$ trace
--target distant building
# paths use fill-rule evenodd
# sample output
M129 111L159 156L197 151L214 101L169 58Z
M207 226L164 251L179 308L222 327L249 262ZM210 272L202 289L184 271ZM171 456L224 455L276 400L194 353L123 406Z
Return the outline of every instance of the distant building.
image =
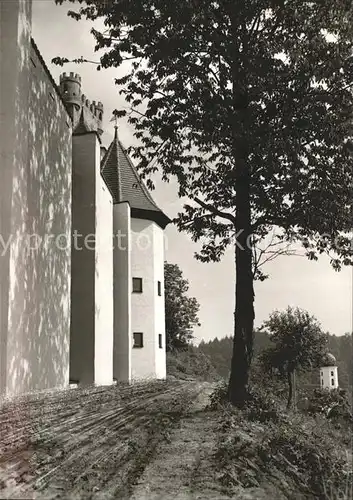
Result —
M114 380L129 381L135 378L166 378L164 299L164 252L163 231L170 220L158 207L140 179L115 130L115 137L107 150L101 143L104 111L102 101L90 102L83 93L79 74L63 74L57 86L31 36L31 0L0 1L0 143L1 165L0 200L0 394L18 394L36 390L68 386L70 381L80 384L111 384Z
M326 389L336 389L339 387L338 382L338 370L337 366L336 359L332 354L328 353L324 358L322 364L320 368L320 384L321 388Z

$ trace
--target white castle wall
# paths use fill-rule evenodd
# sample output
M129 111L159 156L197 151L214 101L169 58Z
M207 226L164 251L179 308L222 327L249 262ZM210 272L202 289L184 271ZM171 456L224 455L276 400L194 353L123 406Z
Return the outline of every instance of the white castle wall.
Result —
M0 128L1 177L0 188L0 241L11 242L5 254L0 248L0 393L16 394L53 387L61 387L68 384L69 352L70 292L71 172L71 126L69 117L53 86L53 82L35 48L31 43L31 2L24 0L0 1Z
M131 376L132 337L131 330L131 293L132 289L131 264L131 226L130 207L128 203L114 204L113 211L114 255L114 347L113 376L115 380L122 381L131 381Z
M95 384L111 384L113 380L113 311L114 307L113 300L113 210L112 197L100 174L100 167L95 170L96 176L96 239L95 280ZM97 143L96 152L96 164L100 166L100 145L96 139Z
M132 241L131 266L133 277L143 278L143 293L132 293L131 300L131 316L132 332L143 332L144 344L143 348L132 348L132 378L136 379L143 378L164 378L165 371L162 366L163 358L162 349L158 349L158 333L164 333L163 325L164 309L163 297L158 297L157 284L158 280L163 282L163 235L163 231L154 222L140 219L131 219Z
M111 196L100 177L100 145L96 132L73 136L73 228L79 236L79 244L72 254L72 291L71 298L72 304L70 350L70 377L72 381L84 384L107 384L112 382L113 374L113 285L112 280L113 272L112 233L113 229Z
M165 330L165 311L164 288L164 231L157 225L155 223L153 228L154 234L154 272L155 280L161 282L161 296L158 296L157 284L155 287L155 302L154 307L155 327L156 335L155 356L156 378L161 379L166 378L166 352L165 345L166 347ZM160 333L162 336L162 348L159 347L158 336Z

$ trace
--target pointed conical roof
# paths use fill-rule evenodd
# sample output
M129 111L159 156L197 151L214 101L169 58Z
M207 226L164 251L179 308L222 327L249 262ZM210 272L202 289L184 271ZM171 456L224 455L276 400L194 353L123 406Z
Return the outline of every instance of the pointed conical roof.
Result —
M171 221L156 204L138 174L136 169L123 146L119 140L118 136L117 127L115 129L115 136L106 153L101 164L101 174L113 197L113 203L129 202L131 209L131 217L152 220L164 229L167 224Z

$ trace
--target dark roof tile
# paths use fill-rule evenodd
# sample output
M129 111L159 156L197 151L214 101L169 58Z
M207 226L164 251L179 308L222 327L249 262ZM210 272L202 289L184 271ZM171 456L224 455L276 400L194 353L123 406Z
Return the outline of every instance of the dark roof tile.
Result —
M101 174L113 197L113 203L128 202L131 208L133 217L150 219L154 221L163 228L171 221L161 210L156 204L148 191L146 187L140 179L136 169L123 146L119 140L116 127L114 139L110 145L103 159L101 166Z

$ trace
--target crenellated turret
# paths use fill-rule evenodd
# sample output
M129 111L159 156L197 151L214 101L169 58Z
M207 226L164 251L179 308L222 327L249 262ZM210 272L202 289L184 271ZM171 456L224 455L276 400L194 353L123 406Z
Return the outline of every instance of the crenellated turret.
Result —
M70 72L70 74L63 73L60 77L60 92L63 99L66 104L69 113L72 119L73 123L76 123L79 117L80 112L81 108L81 77L77 74Z
M96 131L101 135L103 132L102 123L104 110L103 105L99 100L98 104L94 101L90 102L86 95L81 92L81 76L70 71L70 74L64 73L60 76L60 92L65 103L68 111L72 119L74 132L79 123L81 131L83 127L91 131Z

